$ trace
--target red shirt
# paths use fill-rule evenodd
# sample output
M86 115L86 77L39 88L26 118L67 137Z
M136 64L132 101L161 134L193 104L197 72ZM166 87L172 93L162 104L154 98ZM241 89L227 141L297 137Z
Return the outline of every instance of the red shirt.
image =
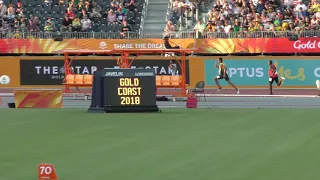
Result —
M275 78L278 77L276 66L273 64L271 66L270 64L269 73L268 71L269 77Z
M67 14L70 19L74 19L75 15L75 13L71 11L68 11Z

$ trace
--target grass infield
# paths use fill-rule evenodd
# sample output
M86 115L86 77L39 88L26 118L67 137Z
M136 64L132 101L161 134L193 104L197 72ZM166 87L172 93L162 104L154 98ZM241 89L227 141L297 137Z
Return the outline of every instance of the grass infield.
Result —
M0 121L0 180L32 180L37 178L37 167L39 163L51 163L55 166L59 179L64 180L309 180L320 179L320 152L320 118L318 109L164 109L162 113L144 114L88 114L82 109L61 109L57 110L39 109L0 109L1 116Z

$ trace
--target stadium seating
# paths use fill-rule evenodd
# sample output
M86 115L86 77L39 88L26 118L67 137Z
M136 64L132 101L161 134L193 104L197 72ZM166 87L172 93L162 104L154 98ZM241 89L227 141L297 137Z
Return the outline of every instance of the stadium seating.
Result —
M63 84L65 85L74 86L90 86L88 87L92 86L93 79L93 75L89 75L75 74L70 74L68 75L67 75L65 79Z
M84 75L80 74L70 74L66 76L63 84L65 85L74 86L92 86L93 79L93 75L87 75L89 74ZM159 87L177 87L181 86L182 82L182 76L175 76L163 75L160 75L156 76L156 86Z
M44 38L52 38L49 36L41 37L41 33L35 33L38 32L45 32L45 27L49 17L54 24L54 29L48 33L60 31L65 15L69 5L68 2L71 0L65 0L65 4L58 4L57 5L58 1L53 1L57 4L46 4L44 0L11 0L11 5L12 3L14 9L17 10L19 1L22 5L23 15L16 13L16 17L20 20L20 25L22 17L27 24L23 25L27 27L31 18L39 18L36 23L39 29L38 31L33 31L32 34L33 37ZM120 32L122 28L122 25L120 20L113 24L108 22L107 17L108 16L107 12L112 9L111 4L111 0L94 0L93 2L97 3L97 7L94 9L98 9L102 17L90 17L92 27L89 32L109 32L108 37L111 35L117 36L113 38L119 38L120 36L118 32ZM145 0L136 0L136 8L138 9L138 13L136 13L127 9L126 20L131 28L131 32L138 32L140 28L143 9ZM24 32L28 32L26 28L22 28L14 26L14 21L8 17L0 17L0 31L3 34L12 32L12 34L18 30ZM81 14L81 8L75 9L75 18ZM81 38L89 36L83 33L80 37L69 37L72 38ZM3 4L8 8L9 4ZM93 10L91 9L89 14L89 17ZM7 37L2 35L2 38ZM69 36L75 36L74 34ZM22 36L16 36L20 38ZM100 37L103 38L108 38L106 37Z
M185 4L178 0L173 0L171 3L171 8L169 9L170 19L176 27L174 28L185 31L194 31L200 34L198 37L207 38L228 38L245 37L254 38L269 37L273 38L282 37L289 37L294 34L303 37L318 37L320 25L320 2L313 0L300 0L288 1L272 0L261 0L261 2L249 0L244 3L240 0L215 1L211 0L198 1L190 0L191 1L185 0ZM198 19L202 20L203 25L198 25Z
M156 76L156 86L159 87L176 87L181 86L182 82L182 76L176 76L162 75L158 75L160 76Z

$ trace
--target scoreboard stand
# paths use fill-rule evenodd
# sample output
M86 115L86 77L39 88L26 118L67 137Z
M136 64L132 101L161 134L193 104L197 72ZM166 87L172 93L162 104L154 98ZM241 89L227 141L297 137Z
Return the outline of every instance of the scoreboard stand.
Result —
M115 69L107 68L102 71L94 73L94 76L92 94L92 100L91 105L88 112L103 112L107 113L116 112L161 112L156 104L156 75L153 69L125 69L127 68Z
M108 106L110 107L105 107L104 110L105 113L123 113L134 112L139 113L156 112L161 112L161 110L157 107L159 106L144 106L146 107L140 106L133 106L129 107L117 106Z

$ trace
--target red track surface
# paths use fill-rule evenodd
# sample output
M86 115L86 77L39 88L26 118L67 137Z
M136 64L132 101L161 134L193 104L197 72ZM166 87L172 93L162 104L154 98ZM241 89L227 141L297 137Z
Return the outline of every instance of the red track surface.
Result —
M316 89L280 89L274 88L273 90L273 94L278 95L318 95L320 92L320 91L315 88ZM243 95L267 95L269 94L269 90L267 89L240 89L240 94ZM220 91L215 90L217 89L207 89L205 90L206 94L236 94L236 91L233 89L223 89ZM2 88L1 90L0 88L0 93L13 93L13 89ZM90 91L92 90L87 89L82 92L91 92ZM170 92L174 90L166 90L165 89L166 93L163 94L167 94L168 93L166 92ZM81 93L81 92L75 91L72 92L77 93ZM161 88L158 92L162 92Z

